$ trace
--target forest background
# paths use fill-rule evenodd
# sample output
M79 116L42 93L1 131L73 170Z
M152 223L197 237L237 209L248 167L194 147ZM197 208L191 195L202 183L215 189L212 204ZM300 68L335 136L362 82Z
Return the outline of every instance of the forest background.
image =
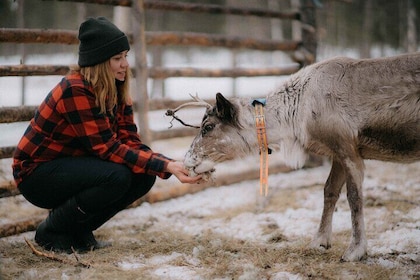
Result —
M318 61L331 57L342 55L357 58L382 57L402 53L418 51L420 32L420 0L313 0L316 8L317 36L318 40L317 57ZM77 30L81 22L88 17L106 16L111 19L122 29L127 32L131 32L130 8L75 2L40 0L1 0L0 5L0 28L25 28ZM258 39L294 39L290 26L294 22L255 17L248 17L244 23L244 17L221 14L210 14L146 10L146 31L171 31L221 34L244 37L249 35ZM0 64L9 64L30 63L30 58L37 55L68 54L73 55L72 64L77 54L78 45L42 44L26 44L0 43ZM299 4L299 0L186 0L182 1L168 0L168 2L181 2L213 4L285 11L294 10ZM194 65L195 61L204 59L193 56L193 48L177 47L162 48L158 45L148 49L148 62L154 66L169 66L163 52L174 52L185 58L184 64ZM272 54L260 52L255 56L256 51L244 50L231 50L233 58L228 58L234 63L238 63L237 53L242 55L246 67L255 62L270 67L279 66L279 60L274 58ZM25 98L25 82L22 82L19 101L11 103L0 97L0 106L37 105L42 98ZM162 80L154 80L148 93L152 97L168 96L167 89L171 85ZM221 52L218 48L200 49L209 56ZM18 77L2 77L3 84ZM174 59L173 54L168 60Z
M397 52L411 52L417 50L420 33L419 23L420 5L420 0L314 0L316 7L318 44L318 58L328 57L332 47L344 50L353 48L355 56L363 57L382 56L389 54L390 50ZM225 34L240 36L251 35L256 38L267 39L282 37L286 39L291 37L287 22L251 17L244 25L243 18L239 16L169 12L164 13L154 10L146 10L146 31L180 31ZM44 28L76 30L82 21L87 17L105 16L112 19L117 20L114 6L58 1L48 1L2 0L0 4L0 27L11 28ZM300 0L186 0L169 2L182 2L216 4L239 7L244 6L284 11L289 10L298 4ZM16 47L16 44L1 43L0 48L0 56L21 55L23 60L26 55L35 54L49 54L53 52L77 52L77 46L35 44ZM129 19L125 17L126 22L117 22L118 26L124 25L129 26Z

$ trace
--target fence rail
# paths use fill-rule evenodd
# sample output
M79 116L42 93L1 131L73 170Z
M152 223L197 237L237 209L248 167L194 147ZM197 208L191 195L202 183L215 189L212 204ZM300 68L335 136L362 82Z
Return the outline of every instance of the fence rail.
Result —
M214 78L219 77L233 77L231 78L244 77L271 76L291 75L301 68L299 65L288 65L290 66L266 68L244 68L222 69L205 69L188 67L180 68L148 67L149 78L156 79L165 79L171 77L210 77ZM59 75L64 75L69 72L70 67L66 65L8 65L6 66L0 66L0 76L36 76ZM135 75L135 68L132 69L133 75Z
M191 46L214 47L219 47L236 49L243 48L266 51L294 51L301 45L301 41L292 41L266 40L250 38L243 38L235 36L229 36L209 34L189 32L146 32L146 45L175 46ZM61 30L29 29L11 28L0 28L0 42L5 43L18 43L69 44L78 44L77 31ZM133 34L127 34L131 43Z
M256 8L233 7L208 4L173 2L147 0L143 2L144 9L151 9L166 11L192 12L197 13L224 14L247 16L268 17L273 18L295 20L300 20L300 13L295 11L287 12L282 12ZM74 2L91 3L98 4L130 7L133 5L133 1L129 0L42 0L45 1Z

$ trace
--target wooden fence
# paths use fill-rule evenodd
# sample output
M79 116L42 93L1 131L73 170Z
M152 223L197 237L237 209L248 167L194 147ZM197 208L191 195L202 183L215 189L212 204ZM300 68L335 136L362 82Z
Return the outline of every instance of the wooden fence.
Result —
M132 34L127 34L135 54L135 64L132 70L136 80L137 96L133 99L143 101L134 103L138 117L137 122L142 130L142 140L146 143L167 138L191 136L197 132L193 129L183 128L161 131L150 131L148 124L148 113L153 110L173 108L188 101L186 100L177 101L165 99L154 99L150 102L147 91L147 79L165 79L171 77L245 77L289 75L297 71L302 67L315 61L316 46L315 25L315 10L312 0L300 0L300 8L295 11L285 12L251 8L243 8L209 4L193 4L182 2L174 2L138 0L66 0L72 2L80 2L131 7L134 20ZM250 37L240 37L186 32L152 32L146 31L145 14L150 9L164 11L178 11L194 13L207 13L269 18L300 22L301 32L301 38L287 41L257 39ZM218 47L233 49L247 49L267 51L283 51L289 53L296 65L257 69L241 68L224 69L182 68L166 68L147 65L146 54L148 46L179 46ZM33 43L46 44L50 43L67 44L78 44L77 31L59 30L0 28L0 42L17 43ZM0 66L0 77L11 76L31 76L64 75L70 70L68 65L14 65ZM143 201L154 202L201 190L209 185L204 184L200 186L177 185L165 191L153 190L137 204ZM33 117L36 106L21 106L19 107L0 107L0 123L8 123L24 121L28 121ZM0 237L11 235L34 229L42 217L34 217L30 219L4 226L0 231ZM228 184L247 179L257 179L258 171L251 175L247 172L238 176L231 176L219 178L216 184ZM0 198L18 195L19 193L13 181L0 182ZM12 157L15 146L0 147L0 159ZM270 173L283 172L289 170L283 166L271 166Z

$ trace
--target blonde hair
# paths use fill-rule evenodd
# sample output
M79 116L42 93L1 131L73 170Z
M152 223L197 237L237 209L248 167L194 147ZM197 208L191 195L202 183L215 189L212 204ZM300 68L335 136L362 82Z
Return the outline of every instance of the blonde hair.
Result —
M124 83L117 87L115 78L111 70L109 60L92 66L80 67L76 67L70 70L81 73L80 74L92 85L94 93L96 96L96 105L100 107L100 113L109 113L113 114L113 108L119 103L127 104L131 103L131 100L129 92L129 86L131 73L130 68L128 68Z

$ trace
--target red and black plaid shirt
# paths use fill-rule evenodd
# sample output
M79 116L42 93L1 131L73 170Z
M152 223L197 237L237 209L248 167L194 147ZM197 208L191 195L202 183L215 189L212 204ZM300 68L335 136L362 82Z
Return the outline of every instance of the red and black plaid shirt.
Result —
M14 154L13 163L13 174L17 185L36 168L39 164L62 157L89 156L96 156L102 159L126 165L135 173L145 173L167 179L171 174L164 171L170 159L158 153L154 153L148 146L142 144L133 119L132 105L119 104L113 115L100 113L100 109L96 104L96 98L89 83L79 74L73 74L66 77L49 93L44 101L39 107L20 141Z

